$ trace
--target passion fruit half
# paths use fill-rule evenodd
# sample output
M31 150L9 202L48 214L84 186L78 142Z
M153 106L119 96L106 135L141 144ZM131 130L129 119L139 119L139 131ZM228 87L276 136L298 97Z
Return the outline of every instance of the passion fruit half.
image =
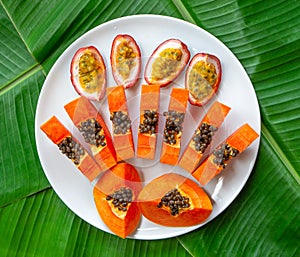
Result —
M210 54L204 53L198 53L191 60L186 72L185 82L185 86L189 91L189 100L191 104L198 106L202 106L208 102L217 92L220 84L222 74L222 70L220 60L215 56Z
M100 53L95 46L89 46L78 49L72 59L71 64L70 70L71 76L71 81L75 89L78 94L87 98L91 100L99 100L103 98L106 86L106 67L103 59Z
M134 38L129 35L125 34L120 34L115 37L112 44L110 59L113 77L115 81L118 85L122 85L127 88L134 86L138 79L141 69L141 58L140 49Z
M160 44L154 51L147 62L144 74L144 78L148 84L158 84L162 87L169 85L173 81L179 76L185 67L188 62L190 58L190 53L187 46L183 42L178 39L169 39Z

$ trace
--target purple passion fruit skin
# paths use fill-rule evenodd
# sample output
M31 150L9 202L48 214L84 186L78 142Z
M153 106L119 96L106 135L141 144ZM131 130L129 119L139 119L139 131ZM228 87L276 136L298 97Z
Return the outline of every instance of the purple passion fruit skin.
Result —
M106 67L103 59L100 53L96 47L92 46L89 46L78 49L72 59L71 64L70 70L71 76L71 81L75 89L78 94L87 98L91 100L100 100L104 96L106 85Z
M115 37L112 44L110 59L112 70L113 77L115 81L118 85L122 85L126 88L130 88L130 87L134 86L139 78L141 69L141 56L140 49L134 38L129 35L125 34L120 34Z
M146 68L144 74L145 81L149 84L157 84L163 87L168 85L178 77L186 66L190 58L190 53L187 46L183 42L178 39L169 39L160 44L154 51L146 64Z
M202 106L206 104L217 92L221 81L222 74L222 70L220 60L215 56L210 54L204 53L197 53L191 60L187 69L186 73L185 82L185 86L189 91L189 100L191 104L198 106Z

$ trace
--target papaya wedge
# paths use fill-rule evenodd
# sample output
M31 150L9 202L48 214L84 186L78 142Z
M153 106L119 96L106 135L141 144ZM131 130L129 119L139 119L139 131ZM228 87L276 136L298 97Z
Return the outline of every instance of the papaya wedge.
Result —
M134 157L135 154L134 149L134 145L132 133L131 122L129 115L125 90L123 86L117 86L113 87L109 87L106 89L109 109L110 113L110 119L112 122L113 138L114 146L116 151L117 157L117 161L126 160Z
M131 165L125 162L121 162L112 168L104 172L95 186L93 192L94 199L98 213L104 222L112 232L122 238L126 238L130 234L134 232L139 224L141 217L141 213L138 207L137 198L142 188L142 183L138 171Z
M244 151L259 135L253 129L249 124L245 123L234 132L215 149L200 165L192 174L194 178L195 178L204 186L210 181L217 175L224 170L230 161L234 158L240 153Z
M139 207L144 217L153 222L160 225L174 227L191 226L199 224L205 221L211 214L213 207L210 198L202 188L195 182L181 175L173 173L167 173L156 178L147 184L142 190L138 198Z
M79 97L65 105L64 107L69 116L75 125L83 135L85 140L89 145L94 158L100 167L103 171L108 169L116 164L116 153L113 144L112 138L108 128L107 127L104 120L101 115L94 106L87 98L83 97Z
M141 158L150 159L154 159L156 150L157 134L159 115L160 88L160 85L142 85L141 91L140 108L140 121L138 133L137 153L137 157Z
M211 106L206 114L197 127L197 128L189 142L179 161L178 165L187 171L191 173L193 172L199 163L203 155L210 144L216 131L217 131L223 122L231 108L217 101Z
M76 166L82 173L86 177L91 181L92 181L103 171L88 153L87 149L79 143L79 142L64 125L60 122L56 116L52 116L50 119L40 126L41 129L53 143L57 145L61 152L67 156Z
M164 127L162 147L160 161L162 163L173 165L177 164L180 152L181 142L181 138L183 131L183 124L189 95L189 91L187 89L177 88L173 88L171 92L169 103L168 111L163 113L165 117L166 115L165 127Z

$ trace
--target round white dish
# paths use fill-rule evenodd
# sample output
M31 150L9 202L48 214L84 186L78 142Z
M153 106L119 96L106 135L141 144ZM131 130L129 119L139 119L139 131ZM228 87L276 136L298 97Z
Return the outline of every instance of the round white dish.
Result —
M130 117L133 122L133 130L135 136L138 127L140 86L145 83L143 76L144 69L148 58L156 47L162 42L171 38L178 38L188 46L192 56L199 52L215 54L221 61L223 71L221 84L217 94L205 107L196 107L189 104L184 126L182 141L182 148L184 149L194 130L213 101L217 100L231 107L230 112L212 143L212 147L218 144L244 123L248 123L259 135L261 127L259 105L251 81L239 61L225 45L209 33L202 29L190 23L170 17L154 15L136 15L121 18L107 22L89 31L75 41L59 58L53 66L46 79L40 94L36 112L35 131L37 149L43 169L52 187L63 202L76 214L85 221L102 230L111 233L102 221L97 212L93 198L93 185L76 169L75 165L59 152L58 148L52 143L40 129L41 125L53 115L57 116L74 135L79 135L71 121L64 110L64 105L78 97L70 81L70 62L78 48L93 45L101 52L107 67L107 86L115 86L109 63L111 44L117 34L129 34L135 39L141 49L142 63L141 80L133 87L126 90ZM128 237L135 239L159 239L177 236L194 230L209 222L221 213L237 196L245 184L254 166L259 146L259 138L250 147L237 158L218 176L209 183L204 188L214 201L212 214L204 223L191 227L165 227L157 225L143 218L136 232ZM159 163L161 135L159 135L157 156L154 161L135 159L127 160L138 169L145 183L162 174L171 171L180 173L192 179L191 175L179 168ZM184 73L173 84L161 89L161 113L167 110L169 95L172 87L184 87ZM99 109L110 129L111 128L106 98L97 103L93 102ZM158 126L161 133L164 124L162 120ZM134 143L137 139L134 135Z

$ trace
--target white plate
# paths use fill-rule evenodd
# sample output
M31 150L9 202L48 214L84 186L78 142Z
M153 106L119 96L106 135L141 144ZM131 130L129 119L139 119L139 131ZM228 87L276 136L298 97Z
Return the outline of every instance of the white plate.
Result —
M178 19L154 15L137 15L117 19L98 26L85 34L77 40L64 52L53 66L46 79L40 94L36 112L35 133L38 152L44 171L51 185L60 198L71 210L85 221L102 230L110 233L109 229L102 222L98 214L93 200L92 185L41 131L38 127L55 114L71 131L78 135L71 121L64 110L63 106L73 99L78 97L70 81L70 61L78 48L91 45L96 46L104 57L108 70L108 86L115 86L109 65L109 59L112 40L118 34L129 34L134 37L141 49L143 63L142 74L148 57L159 44L168 38L178 38L188 45L192 56L199 52L212 53L220 58L223 69L223 75L220 88L215 98L204 109L189 105L184 126L184 134L182 140L183 146L186 146L191 134L209 106L215 99L231 107L231 111L216 136L213 145L217 145L241 125L247 122L260 134L260 113L256 95L250 80L239 61L225 45L209 33L194 25ZM174 228L159 226L143 218L136 232L129 237L136 239L159 239L177 236L199 228L219 215L236 197L246 182L253 168L259 147L259 138L250 147L231 163L221 175L211 181L205 188L214 201L214 209L209 219L204 223L197 226L180 228ZM163 173L174 171L190 176L177 167L161 164L158 161L159 150L155 161L146 161L139 159L132 159L128 161L135 165L140 172L146 183ZM137 132L139 103L140 85L145 82L141 74L141 79L138 84L126 91L131 120L133 120L133 131ZM167 110L168 99L171 88L175 86L184 87L183 74L171 85L161 90L161 112ZM111 129L106 99L95 105L101 107L101 113ZM159 128L161 132L163 124L161 121ZM160 146L161 137L159 137L158 146Z

